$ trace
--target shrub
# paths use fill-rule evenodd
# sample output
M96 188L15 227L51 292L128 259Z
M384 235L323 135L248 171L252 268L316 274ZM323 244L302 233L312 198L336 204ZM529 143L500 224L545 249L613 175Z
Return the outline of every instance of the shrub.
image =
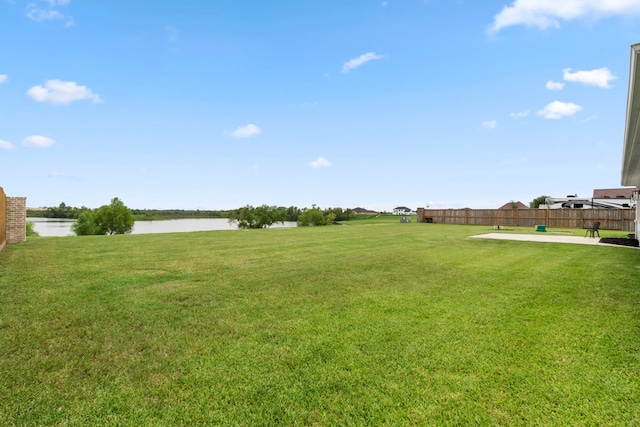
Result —
M35 232L34 223L30 222L26 222L26 236L29 237L36 237L40 236L38 232L36 230Z

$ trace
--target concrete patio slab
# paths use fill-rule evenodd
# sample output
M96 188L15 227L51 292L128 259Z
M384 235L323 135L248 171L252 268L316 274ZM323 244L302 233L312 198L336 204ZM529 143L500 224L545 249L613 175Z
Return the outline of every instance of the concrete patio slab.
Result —
M537 242L560 243L595 245L605 246L628 247L628 246L615 245L599 243L599 238L582 237L574 236L567 236L548 234L519 234L497 233L487 233L487 234L468 236L472 238L480 238L506 240L526 241Z

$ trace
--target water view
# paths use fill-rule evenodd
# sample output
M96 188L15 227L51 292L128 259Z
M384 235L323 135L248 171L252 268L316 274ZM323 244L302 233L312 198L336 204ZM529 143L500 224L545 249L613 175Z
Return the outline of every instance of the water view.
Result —
M237 226L228 222L228 219L220 218L200 218L196 219L183 219L148 221L136 221L133 230L131 234L143 234L166 233L224 230L236 230ZM70 228L76 220L70 220L50 218L27 218L27 221L34 223L34 230L44 237L55 236L65 236L74 235ZM283 224L277 223L270 228L289 228L297 226L296 222L292 222L288 221Z

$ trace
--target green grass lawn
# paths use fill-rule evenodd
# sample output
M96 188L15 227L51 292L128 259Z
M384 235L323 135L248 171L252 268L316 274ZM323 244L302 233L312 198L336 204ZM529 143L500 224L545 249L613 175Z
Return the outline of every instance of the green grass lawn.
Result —
M409 223L383 217L327 227L188 233L181 234L31 238L25 244L9 246L0 255L0 425L239 425L489 425L626 426L640 425L640 250L626 248L472 239L466 236L494 231L489 227Z

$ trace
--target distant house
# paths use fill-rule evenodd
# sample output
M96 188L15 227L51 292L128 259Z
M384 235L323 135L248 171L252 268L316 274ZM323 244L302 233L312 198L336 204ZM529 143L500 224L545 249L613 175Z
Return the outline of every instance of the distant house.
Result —
M416 212L411 210L410 208L401 206L403 207L397 207L393 209L393 214L396 215L408 215L415 214Z
M361 215L377 215L378 213L379 212L369 210L362 208L359 207L352 209L352 211L354 214Z
M593 194L593 198L596 199L604 198L605 199L632 199L635 188L631 187L626 188L606 189L594 189Z
M519 201L515 202L511 201L500 207L499 210L521 209L529 209L529 206L526 205Z

